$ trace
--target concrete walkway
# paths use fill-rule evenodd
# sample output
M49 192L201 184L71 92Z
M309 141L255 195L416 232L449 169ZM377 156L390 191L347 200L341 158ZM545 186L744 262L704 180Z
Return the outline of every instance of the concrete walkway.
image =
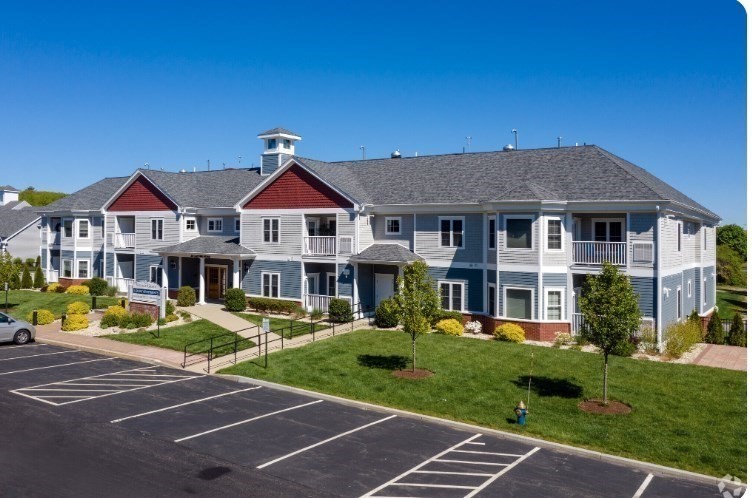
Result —
M705 348L694 360L692 364L743 371L747 371L747 348L735 346L709 344L705 346Z
M207 304L181 308L180 309L200 318L204 319L230 331L235 332L244 337L249 337L258 333L253 324L232 314L224 309L224 305L213 303L205 303Z

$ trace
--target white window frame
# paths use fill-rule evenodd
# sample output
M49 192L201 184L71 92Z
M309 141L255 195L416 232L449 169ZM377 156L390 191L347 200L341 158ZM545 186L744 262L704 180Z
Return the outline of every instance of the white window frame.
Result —
M493 216L488 216L487 219L486 226L488 239L488 243L487 250L497 250L498 234L497 218L494 214ZM493 222L493 232L491 229L491 225Z
M261 242L264 244L281 244L281 217L261 217L261 229L262 227ZM265 223L268 219L269 223L269 231L270 235L269 237L269 241L265 241L264 235L266 230ZM277 241L273 240L274 229L273 228L273 222L275 219L277 222Z
M464 216L440 216L438 219L438 247L446 249L464 249L466 238L466 225ZM444 220L450 220L450 245L445 247L442 243L442 233L441 226ZM456 220L462 221L462 245L455 245L453 225Z
M607 240L604 242L611 242L611 233L610 224L612 223L619 222L621 226L621 243L626 242L626 218L593 218L591 222L591 228L592 240L596 242L595 235L595 224L598 222L603 222L607 223L606 236Z
M279 299L281 294L281 273L277 272L261 272L261 296L274 299ZM264 294L264 277L269 275L269 295ZM277 295L275 296L271 295L273 287L272 282L275 275L277 278Z
M223 230L223 218L219 217L213 217L211 218L207 218L207 233L221 233ZM212 223L214 224L214 228L210 228Z
M240 233L241 221L240 217L239 216L234 218L234 232L236 233Z
M194 217L186 217L185 220L185 230L188 232L194 232L198 231L198 223L196 218ZM192 222L193 226L192 228L188 226L190 225L188 224Z
M314 286L315 291L313 294L317 295L320 294L319 277L319 273L306 273L306 283L305 294L311 295L309 288L310 282L314 282Z
M544 303L545 307L544 312L544 316L543 320L546 321L560 322L565 320L565 303L564 299L565 293L565 288L561 287L544 287ZM554 292L559 293L560 297L559 307L560 309L560 319L551 320L548 318L549 302L549 292Z
M494 290L494 297L493 310L486 310L490 316L498 316L498 299L499 297L496 291L497 288L496 283L487 282L487 287L489 291L492 287ZM487 295L487 301L486 306L491 302L488 298L490 294L489 292Z
M401 229L402 225L402 217L385 217L385 235L389 236L394 235L402 235ZM397 221L399 230L395 231L389 231L389 221Z
M290 139L283 139L283 148L288 150L292 148L292 140Z
M266 146L266 150L272 150L277 148L278 146L278 142L276 138L269 138L271 139L267 139Z
M67 238L69 239L74 238L76 230L75 219L71 218L62 218L61 223L62 238ZM70 235L66 235L66 230L65 226L66 222L70 222L71 226Z
M61 276L64 278L73 278L73 267L74 267L72 259L62 259L60 264L61 272ZM66 262L69 263L70 267L69 271L69 275L66 275L66 269L65 271Z
M690 298L692 297L692 281L690 278L687 282L687 297Z
M682 249L683 241L683 224L681 221L677 221L677 238L676 243L677 241L676 252L677 252L681 253Z
M565 238L564 221L561 216L544 216L544 238L545 244L544 248L545 252L549 252L558 253L564 252L565 248ZM549 221L558 221L560 229L560 249L551 249L549 246L549 241L548 237L549 233Z
M160 218L151 218L150 223L150 240L164 240L164 219ZM155 231L155 221L157 227ZM155 237L156 234L159 237Z
M535 215L504 215L504 250L516 252L531 252L536 251L537 247L535 232ZM523 219L531 221L531 248L510 248L508 242L508 235L507 224L509 219Z
M76 238L82 240L90 240L92 237L91 231L92 229L92 225L88 219L82 218L76 220L76 228L75 232L76 234ZM81 236L81 227L82 223L85 223L87 228L87 235L84 237Z
M163 285L162 278L162 264L158 265L149 265L149 282L156 283L159 285ZM152 277L154 277L154 272L156 269L156 279Z
M703 279L703 305L706 305L707 303L707 293L708 295L707 286L707 279L705 276Z
M76 276L72 278L81 279L87 279L91 278L91 263L89 259L81 258L83 259L77 259L75 264L76 272ZM80 268L80 264L85 262L86 266L86 275L81 277Z
M504 317L509 319L518 320L531 321L535 320L535 288L531 287L515 286L503 286L504 292L503 296L504 312ZM508 314L507 295L507 290L519 290L528 291L531 293L530 306L530 319L510 317Z
M437 288L439 295L440 300L441 298L441 284L449 284L449 301L450 309L441 308L447 311L455 311L464 312L466 309L465 296L466 282L459 280L439 280L437 283ZM461 298L460 303L462 308L458 310L452 309L453 298L455 297L453 293L454 285L461 285Z

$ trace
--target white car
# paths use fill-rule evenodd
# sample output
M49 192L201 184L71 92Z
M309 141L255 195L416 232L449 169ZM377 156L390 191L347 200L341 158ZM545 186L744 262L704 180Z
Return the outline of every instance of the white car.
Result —
M4 313L0 312L0 342L7 342L11 341L19 345L28 343L34 339L36 331L34 326L26 321L18 320Z

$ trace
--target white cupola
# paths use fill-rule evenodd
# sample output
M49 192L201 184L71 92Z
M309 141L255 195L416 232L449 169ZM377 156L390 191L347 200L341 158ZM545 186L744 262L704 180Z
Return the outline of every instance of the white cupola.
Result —
M264 146L260 162L262 175L267 175L271 174L287 160L291 156L295 154L295 143L301 139L300 136L284 128L278 127L258 134L258 138L263 140Z

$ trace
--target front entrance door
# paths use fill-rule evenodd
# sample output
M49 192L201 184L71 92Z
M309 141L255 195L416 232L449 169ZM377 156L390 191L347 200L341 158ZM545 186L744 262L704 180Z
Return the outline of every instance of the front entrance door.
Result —
M224 298L227 282L227 271L226 267L212 266L206 268L207 294L207 298L218 299Z
M382 300L392 297L394 294L394 276L391 274L385 274L375 273L375 305L378 306Z

